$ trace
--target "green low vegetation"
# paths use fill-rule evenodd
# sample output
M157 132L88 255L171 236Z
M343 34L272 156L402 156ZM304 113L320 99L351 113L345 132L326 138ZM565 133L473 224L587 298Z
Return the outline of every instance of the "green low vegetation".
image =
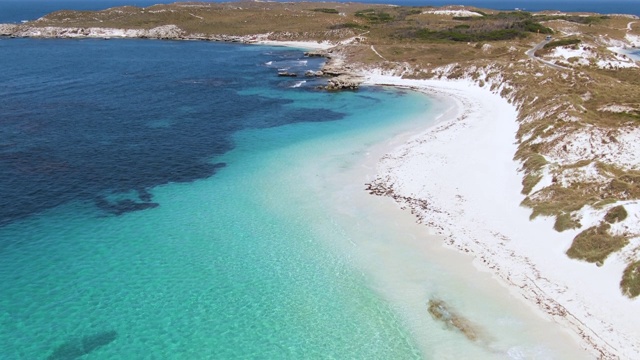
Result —
M553 30L540 24L540 19L527 12L518 11L516 12L500 12L496 14L492 14L480 13L484 16L479 17L475 16L471 17L454 17L453 20L466 21L472 23L482 24L482 26L486 26L486 24L492 24L493 27L497 26L502 27L505 29L514 29L526 32L549 34L553 34Z
M312 9L311 11L324 13L331 14L339 14L339 12L337 9L329 8L314 8L316 9Z
M432 31L428 29L422 29L417 32L417 36L419 39L426 40L439 41L446 40L460 42L496 41L505 40L511 40L526 37L526 34L522 31L510 29L483 31L465 31L462 29L455 29L437 31Z
M361 29L359 30L367 29L370 27L368 26L351 22L346 23L336 24L329 27L329 29L333 30L342 29Z
M612 253L621 249L629 243L627 237L616 235L616 236L609 234L610 224L604 222L597 226L592 227L583 231L575 237L571 246L566 253L571 258L583 260L594 263L601 266L606 258Z
M535 17L538 21L542 21L561 20L587 25L600 23L604 20L610 19L610 16L582 16L560 15L561 16L553 15L540 15Z
M394 19L393 16L388 13L379 10L371 9L364 10L358 11L354 14L357 17L363 18L372 23L382 23L391 21Z
M519 39L527 37L529 33L553 34L553 30L540 24L530 13L524 12L500 12L496 14L484 14L480 17L476 16L472 17L453 17L454 20L467 22L464 24L459 24L447 29L435 29L424 28L417 31L416 36L421 40L441 41L445 40L449 41L464 42L495 41Z
M544 45L544 49L549 49L562 46L575 45L581 43L581 39L563 39L559 40L555 40L548 43Z

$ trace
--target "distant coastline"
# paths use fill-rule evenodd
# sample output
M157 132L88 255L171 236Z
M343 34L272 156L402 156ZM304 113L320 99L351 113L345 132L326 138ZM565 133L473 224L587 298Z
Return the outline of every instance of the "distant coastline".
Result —
M596 0L576 1L560 1L518 0L514 1L504 0L470 0L464 1L434 0L425 5L441 6L455 4L500 10L513 10L517 8L522 10L529 11L557 10L567 12L590 12L606 14L629 14L640 16L640 7L632 0L600 1ZM128 5L141 7L145 7L157 4L168 4L176 2L172 0L94 0L90 1L78 0L60 0L56 1L34 0L2 0L0 4L0 23L19 23L24 20L31 21L54 11L66 9L73 10L100 10L112 7ZM381 4L391 4L405 6L424 6L425 2L418 0L374 0L370 1L362 0L358 2Z

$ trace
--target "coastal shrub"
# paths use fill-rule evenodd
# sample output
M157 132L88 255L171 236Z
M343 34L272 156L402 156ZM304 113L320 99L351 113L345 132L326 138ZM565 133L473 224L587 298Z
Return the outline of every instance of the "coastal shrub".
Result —
M460 42L496 41L505 40L509 40L526 37L525 33L519 30L510 29L483 31L480 30L476 31L470 31L463 29L453 29L438 31L432 31L428 29L420 29L416 34L419 39L426 40L432 40L441 41L446 40Z
M517 11L519 12L501 12L497 14L484 14L480 17L453 17L453 20L466 21L474 24L479 28L473 32L493 32L503 30L515 30L525 33L529 32L533 33L554 34L553 30L540 24L540 19L532 17L530 13ZM515 37L509 37L501 40L508 40ZM461 29L458 24L454 29ZM517 36L521 38L524 34Z
M609 223L614 223L622 221L626 219L628 215L628 214L624 206L620 205L612 208L608 211L604 218L605 221Z
M529 19L533 17L531 13L530 12L522 11L511 11L509 12L500 12L496 14L490 15L490 17L498 19Z
M562 20L586 25L595 24L600 22L611 18L608 16L579 16L557 15L539 15L534 17L538 22L557 20Z
M388 13L372 9L357 11L355 14L356 17L360 17L365 19L373 23L389 22L394 18Z
M583 260L594 263L601 266L606 258L612 253L621 249L629 243L626 237L618 235L614 236L609 233L610 224L604 222L597 226L592 227L583 231L575 237L571 246L566 253L570 258Z
M609 18L611 17L606 16L569 16L565 19L568 21L583 24L589 24L587 25L599 23L603 20L611 19Z
M314 8L316 9L312 9L311 11L324 13L333 14L339 14L339 12L337 9L329 8Z
M473 11L483 16L480 17L476 16L463 16L453 17L454 20L467 21L478 21L495 20L520 21L533 18L531 13L522 11L506 12L501 12L494 14L488 14L481 11L474 10Z
M447 41L466 42L493 41L510 40L526 37L528 33L535 33L552 34L553 30L542 25L530 19L526 19L491 21L484 20L480 16L480 19L466 24L459 24L449 29L437 30L421 29L416 32L416 37L425 40L438 41L449 40ZM454 18L460 20L466 20L466 17Z
M336 24L329 27L330 30L347 29L368 29L369 27L365 25L355 23L351 22L346 23Z
M578 44L582 41L579 39L572 38L574 39L565 39L552 41L544 45L544 49L549 49L561 46L574 45Z
M556 220L554 224L554 229L559 232L561 232L569 229L573 229L580 228L581 226L580 222L571 217L569 213L564 212L556 216Z
M632 298L637 297L640 293L640 261L636 261L631 263L625 268L620 285L622 292L627 296Z
M405 20L409 16L422 14L423 10L422 8L406 7L402 7L398 9L397 8L396 16L393 20L401 21Z
M522 27L523 30L528 32L546 34L553 34L554 32L553 30L538 23L531 20L526 20L516 24L521 27Z

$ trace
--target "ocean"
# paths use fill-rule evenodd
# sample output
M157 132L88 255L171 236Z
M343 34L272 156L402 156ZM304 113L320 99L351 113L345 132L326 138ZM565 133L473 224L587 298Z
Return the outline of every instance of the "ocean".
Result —
M408 214L397 210L391 200L368 195L363 187L383 149L434 122L443 104L416 92L370 86L355 92L328 93L316 89L320 80L277 77L278 68L299 72L320 67L322 59L305 58L300 49L216 43L143 40L110 40L0 39L0 224L0 359L247 359L354 358L358 359L529 358L564 358L587 357L561 328L536 316L485 273L478 273L466 256L441 248L441 240L432 236ZM434 296L449 303L482 329L482 341L473 342L429 317L425 303ZM411 245L416 238L425 239L419 252Z
M468 0L453 2L455 4L502 10L510 10L519 9L529 11L554 10L562 11L593 12L605 14L631 14L640 16L640 8L636 0L613 0L609 1L591 0L567 0L563 1L545 0ZM89 10L99 10L117 6L130 5L144 7L162 3L173 3L173 0L45 0L0 0L0 23L7 22L19 22L25 20L34 20L53 11L64 9ZM406 6L437 6L450 5L453 1L443 0L434 0L430 1L418 0L368 0L358 2L385 4L394 4Z
M385 114L407 107L415 111L428 107L428 101L417 103L395 91L373 90L333 95L314 90L312 82L277 78L277 68L302 69L319 67L298 50L191 42L124 40L69 40L1 40L0 115L2 119L0 265L0 353L4 359L71 358L87 353L98 358L113 358L119 354L131 358L241 358L258 354L268 358L313 356L416 357L417 349L390 307L363 284L365 280L342 259L327 251L307 223L314 223L304 208L314 205L307 199L290 199L284 192L297 186L298 178L288 179L283 190L278 168L289 165L292 155L274 156L276 152L308 140L356 129L386 102L394 104ZM281 201L296 209L296 215L270 208ZM339 123L357 114L359 121Z

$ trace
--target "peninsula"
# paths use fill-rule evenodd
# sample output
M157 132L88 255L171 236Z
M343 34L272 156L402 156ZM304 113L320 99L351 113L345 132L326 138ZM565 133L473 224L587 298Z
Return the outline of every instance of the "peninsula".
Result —
M503 11L460 6L413 7L351 3L283 3L258 1L226 3L179 3L141 8L128 6L96 11L59 11L23 24L0 24L0 36L54 38L140 38L215 41L296 46L310 50L308 55L327 57L323 70L306 76L327 76L329 90L371 85L387 85L410 88L447 99L451 104L438 123L382 157L375 173L364 187L374 195L389 196L444 239L444 245L472 254L478 267L489 271L519 297L572 331L595 356L605 359L640 358L640 333L635 321L640 315L640 152L640 68L632 53L640 47L640 20L634 16L579 13Z

